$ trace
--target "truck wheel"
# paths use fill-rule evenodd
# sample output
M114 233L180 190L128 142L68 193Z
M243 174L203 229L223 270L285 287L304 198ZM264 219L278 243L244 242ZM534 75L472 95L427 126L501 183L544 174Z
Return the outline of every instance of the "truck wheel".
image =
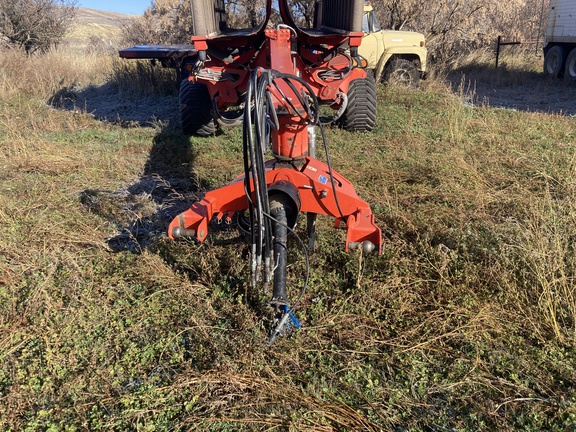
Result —
M561 77L563 73L563 66L565 54L563 49L559 46L554 46L546 53L544 61L544 75L555 78Z
M398 58L391 61L385 68L382 81L392 84L415 88L417 88L419 84L420 74L416 64L410 60Z
M573 81L576 80L576 48L572 49L568 56L566 60L566 63L564 75L565 79Z
M183 132L186 135L210 136L215 134L216 130L216 126L211 111L211 101L207 87L203 84L189 81L185 79L181 82L179 96L181 120Z
M377 96L376 91L376 85L373 77L369 76L363 79L356 79L350 82L347 96L348 98L348 105L341 118L339 123L342 128L349 131L367 132L372 130L376 123Z

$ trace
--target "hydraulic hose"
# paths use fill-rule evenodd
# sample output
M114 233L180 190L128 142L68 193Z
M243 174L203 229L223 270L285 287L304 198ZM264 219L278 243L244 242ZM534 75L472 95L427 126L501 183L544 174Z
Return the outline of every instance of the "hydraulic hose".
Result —
M271 302L274 306L281 305L288 305L288 300L286 292L287 279L286 275L287 267L287 249L288 227L287 209L282 199L274 197L270 203L270 211L273 218L272 224L274 237L274 254L275 262L273 292Z

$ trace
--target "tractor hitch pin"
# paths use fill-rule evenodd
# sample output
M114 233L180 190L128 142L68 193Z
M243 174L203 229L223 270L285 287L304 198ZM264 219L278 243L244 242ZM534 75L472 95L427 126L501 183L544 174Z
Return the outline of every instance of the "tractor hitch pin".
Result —
M172 231L172 235L174 238L189 237L194 237L196 234L196 230L191 229L187 229L180 227L174 227Z
M363 242L349 242L348 245L349 249L356 249L360 250L360 249L365 253L367 254L373 252L376 248L376 246L370 241L365 241Z

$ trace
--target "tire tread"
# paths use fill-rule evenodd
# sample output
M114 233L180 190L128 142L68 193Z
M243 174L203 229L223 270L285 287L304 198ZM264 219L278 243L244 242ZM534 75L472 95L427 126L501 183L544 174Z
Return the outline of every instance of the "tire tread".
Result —
M370 76L363 79L357 79L350 82L348 93L348 105L340 120L340 125L343 129L356 132L367 132L372 131L376 123L377 101L376 85L374 79Z
M211 112L211 102L208 90L205 85L199 83L191 82L186 79L181 82L179 95L181 120L183 133L186 135L211 136L216 133L216 125Z

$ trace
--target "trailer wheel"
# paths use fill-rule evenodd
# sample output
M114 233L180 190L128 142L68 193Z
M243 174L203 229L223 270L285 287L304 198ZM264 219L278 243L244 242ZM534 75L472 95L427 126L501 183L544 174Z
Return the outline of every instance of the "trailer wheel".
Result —
M409 87L416 88L418 87L420 78L420 73L415 63L406 59L398 58L391 61L385 68L382 77L382 82Z
M216 130L216 126L211 111L211 101L207 87L203 84L189 81L186 79L181 82L179 96L181 120L183 133L187 135L210 136L215 134Z
M563 49L559 46L554 46L545 54L544 65L544 74L549 77L558 78L562 76L563 72L563 67L565 54Z
M572 49L568 56L566 60L566 63L564 75L565 79L572 81L576 80L576 48Z
M344 129L350 131L358 132L367 131L372 131L376 123L377 98L376 89L376 85L372 76L368 76L363 79L356 79L350 82L348 93L348 103L347 107L339 121L340 126Z

